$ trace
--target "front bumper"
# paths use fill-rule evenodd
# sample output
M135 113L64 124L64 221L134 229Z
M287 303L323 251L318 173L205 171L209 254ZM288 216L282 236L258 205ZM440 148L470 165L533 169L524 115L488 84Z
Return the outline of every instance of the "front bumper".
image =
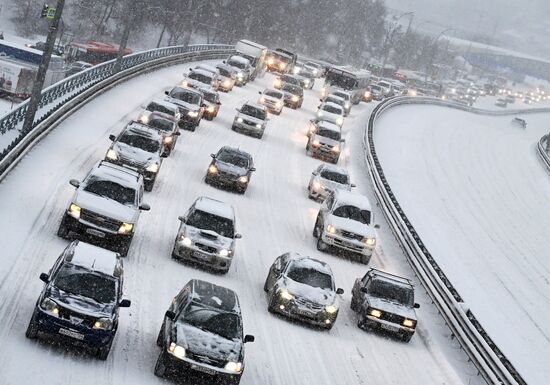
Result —
M404 335L411 335L415 333L415 329L411 328L398 324L385 320L380 319L370 315L366 315L364 320L367 327L397 334Z
M193 246L184 246L180 241L176 241L173 252L174 256L187 261L191 261L218 271L225 271L229 270L232 261L232 257L223 257L216 253L210 253Z
M325 149L324 147L320 146L318 147L310 146L310 151L312 155L312 156L317 157L321 159L327 159L335 161L339 160L340 152L335 152L330 149Z
M227 187L241 191L246 190L249 182L244 183L239 181L239 177L230 176L221 174L220 172L214 173L207 172L205 179L206 183L218 186Z
M133 234L120 234L117 232L100 227L93 224L73 217L65 213L62 221L69 231L77 236L77 238L93 244L97 244L109 247L116 248L131 241Z
M280 297L273 300L275 305L273 307L276 312L289 318L294 319L311 324L312 325L323 327L327 327L335 322L337 318L338 311L329 315L323 308L321 310L313 309L307 307L296 303L295 300L286 300Z
M166 365L167 372L174 374L185 374L186 383L199 383L205 380L209 380L208 382L217 384L226 382L237 383L243 373L233 374L228 372L223 368L218 367L201 362L195 361L187 357L180 359L165 351L161 353L165 367Z
M328 245L344 250L349 251L363 255L367 256L371 256L375 247L367 245L363 242L343 237L337 234L328 234L327 232L323 232L322 237L322 241Z
M265 128L264 127L258 128L255 124L253 125L247 124L243 122L238 122L236 119L233 123L233 128L241 131L248 132L256 134L262 133L263 132Z
M91 329L86 326L76 324L68 320L56 317L42 311L39 306L36 306L34 318L39 331L57 339L84 346L95 347L101 347L107 345L114 338L116 331L112 330Z

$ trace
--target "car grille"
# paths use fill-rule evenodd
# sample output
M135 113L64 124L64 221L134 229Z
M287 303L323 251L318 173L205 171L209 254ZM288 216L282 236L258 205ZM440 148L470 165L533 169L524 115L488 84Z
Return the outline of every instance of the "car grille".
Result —
M324 306L314 302L302 297L296 297L294 300L295 304L306 307L314 311L318 311L322 310Z
M219 178L230 181L236 180L236 179L240 176L229 173L220 171L218 173Z
M363 236L350 232L344 230L340 230L340 234L344 237L349 238L347 239L352 239L360 241L362 241L363 237Z
M202 363L217 367L222 367L227 363L223 360L212 358L205 355L196 354L191 352L187 351L187 357L192 360L196 362Z
M331 152L333 147L334 146L324 143L321 142L319 148L318 146L319 151L326 152Z
M75 325L80 325L92 328L97 319L96 317L87 316L64 307L58 305L59 311L59 318L69 321Z
M145 168L143 164L140 164L133 159L128 157L120 156L119 160L118 162L123 165L128 167L137 169L139 173L143 173L144 169Z
M253 126L256 126L256 123L252 121L244 119L243 122L245 124Z
M210 246L202 244L203 243L195 243L195 246L201 250L208 253L216 253L218 248Z
M382 317L381 315L380 319L390 322L398 324L402 324L405 318L403 317L392 313L382 312Z
M99 214L83 209L82 208L80 215L80 219L89 223L91 223L96 226L114 231L116 231L120 228L121 222Z

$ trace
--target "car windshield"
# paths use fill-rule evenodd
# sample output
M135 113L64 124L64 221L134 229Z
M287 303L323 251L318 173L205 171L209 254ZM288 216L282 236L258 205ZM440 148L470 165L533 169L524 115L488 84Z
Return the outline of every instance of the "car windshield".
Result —
M342 205L334 210L333 215L338 217L350 219L365 224L370 224L371 215L370 211L360 209L352 205Z
M246 63L237 60L231 59L227 61L227 63L232 66L241 69L246 69Z
M240 112L245 115L251 116L258 119L265 120L266 116L266 112L262 109L257 108L249 105L245 105L241 108Z
M225 163L229 163L241 168L249 168L249 160L247 157L240 154L236 152L228 151L222 151L216 155L216 160Z
M374 279L368 288L368 294L374 297L385 299L392 302L396 302L400 304L412 307L414 303L414 293L413 289L399 285L386 281L379 279Z
M95 177L90 177L83 190L87 192L113 200L130 207L135 206L136 196L136 190L130 187L124 186L114 181L102 179Z
M213 103L217 103L219 100L218 95L217 93L209 92L203 92L204 98L207 101Z
M283 76L281 80L286 83L288 83L296 85L300 85L301 83L299 79L289 76Z
M345 104L343 100L331 97L327 97L326 101L329 102L341 105Z
M348 176L345 174L340 173L335 171L325 169L321 171L321 177L328 180L336 182L340 184L347 184L348 182Z
M53 282L53 286L62 291L79 296L92 299L100 303L112 303L116 301L117 295L117 280L106 275L88 270L79 266L66 263L59 270Z
M130 146L135 147L147 152L152 153L158 152L160 145L158 141L129 131L126 131L118 140L118 142L126 144Z
M206 75L198 73L191 73L188 77L193 80L196 80L202 83L209 84L211 84L213 79L210 77Z
M317 288L326 289L333 289L332 278L329 274L319 271L310 266L305 266L301 264L296 263L292 263L289 267L287 273L286 272L287 277L294 281L310 286Z
M283 95L280 92L272 90L268 90L263 93L267 96L268 96L280 99Z
M186 224L190 226L204 230L214 231L216 233L224 237L229 238L233 238L234 234L234 230L233 221L230 219L199 210L194 210L187 219Z
M182 89L175 89L170 92L170 97L174 98L187 103L194 104L199 104L201 99L199 95L193 92L190 92L186 90Z
M232 72L226 69L217 67L220 73L220 75L225 77L232 78L233 74Z
M280 89L291 93L295 95L302 96L303 94L303 90L301 87L286 83Z
M147 107L146 109L147 111L164 113L170 115L170 116L174 116L175 115L175 111L164 106L156 103L150 103Z
M334 95L342 98L346 100L349 100L350 98L349 94L344 93L336 91L335 93L334 91Z
M320 108L324 111L334 114L339 114L339 116L342 112L341 108L334 106L325 104Z
M320 126L316 132L316 135L322 136L328 138L338 141L340 140L340 133L337 131L326 129L321 127Z
M242 334L240 317L237 313L226 312L210 307L205 307L192 303L178 318L177 322L194 326L200 329L220 336L227 339L238 339L242 338Z
M147 124L152 127L153 127L162 131L168 132L173 131L175 123L171 121L166 119L158 118L152 118Z

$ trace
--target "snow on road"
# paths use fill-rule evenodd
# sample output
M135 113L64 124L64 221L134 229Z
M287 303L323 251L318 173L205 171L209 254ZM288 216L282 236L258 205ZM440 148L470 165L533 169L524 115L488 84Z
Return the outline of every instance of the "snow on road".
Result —
M162 384L152 373L159 351L155 342L163 315L173 297L189 279L199 277L237 290L243 311L245 333L256 335L256 343L246 345L246 368L241 384L363 384L421 385L430 384L481 384L482 380L459 347L421 287L417 287L417 300L420 304L418 332L409 344L358 329L355 316L349 308L350 292L355 278L366 273L366 266L337 257L317 252L311 233L318 205L306 198L306 187L311 172L320 162L305 156L306 124L318 104L318 92L307 91L303 110L285 109L280 117L272 117L262 141L229 130L237 106L247 100L256 100L259 92L274 79L271 75L221 97L223 104L219 116L212 122L203 121L195 133L184 132L170 158L165 160L153 191L144 197L153 209L143 213L129 255L125 261L125 297L132 300L132 308L121 310L119 329L109 359L103 362L72 349L67 350L47 343L25 339L24 333L42 285L38 278L39 274L48 270L67 243L55 235L63 211L68 205L73 189L67 182L72 178L82 179L94 163L103 157L110 143L107 135L121 129L143 104L179 81L183 72L191 66L187 63L145 75L116 87L90 103L65 121L31 151L0 185L0 322L0 384ZM286 251L296 251L329 262L334 272L337 285L345 289L337 322L330 332L310 328L269 314L262 286L270 265L276 257ZM237 228L244 238L237 241L235 259L227 276L216 275L173 261L170 254L179 223L177 219L200 194L230 202L236 208ZM202 181L211 155L224 145L237 146L253 154L257 170L244 196L215 189ZM360 191L372 198L361 150L361 131L372 106L363 104L354 108L344 127L347 143L341 165L348 166ZM380 213L375 211L382 226L379 232L381 241L371 265L411 277L412 273Z
M398 107L382 115L375 131L375 142L382 166L395 195L428 248L491 336L530 385L548 385L550 348L550 237L550 178L536 154L535 145L539 138L548 131L549 114L531 114L522 116L527 122L526 130L512 123L514 116L492 117L472 114L443 107L417 105Z

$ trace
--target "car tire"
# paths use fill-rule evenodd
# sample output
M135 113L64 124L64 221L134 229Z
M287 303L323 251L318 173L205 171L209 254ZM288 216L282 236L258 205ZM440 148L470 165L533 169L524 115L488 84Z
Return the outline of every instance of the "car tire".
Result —
M263 287L264 292L266 292L266 294L269 290L267 284L268 286L268 280L269 274L268 277L267 276Z
M37 337L39 329L36 321L36 317L34 311L30 321L25 333L26 338L33 339Z
M154 186L155 180L155 179L151 181L145 181L144 186L145 191L150 192L151 192Z
M158 347L162 347L163 346L164 338L163 332L165 328L165 324L164 321L160 329L157 337L156 344Z
M350 304L350 308L352 311L357 312L358 308L358 305L356 297L353 294L351 300Z
M402 336L401 338L403 342L409 343L413 336L413 333L407 333L403 335Z
M69 232L69 230L66 223L65 215L64 215L59 226L57 233L58 236L65 239L68 238Z
M361 330L366 330L365 318L363 314L361 312L358 317L357 324L358 328L363 329Z
M272 293L269 298L268 306L267 309L269 313L276 313L276 308L273 302L274 302L274 296Z
M372 256L363 255L365 254L360 254L359 257L360 262L363 264L368 265L370 261L371 257Z
M108 344L97 349L97 351L96 355L100 360L104 361L107 359L110 352L113 340L110 340Z
M203 118L209 121L212 121L214 118L214 116L206 116Z
M327 251L328 247L328 246L322 239L322 233L321 231L317 240L317 250L320 251L324 252Z
M160 377L164 377L166 373L166 366L164 362L163 354L162 352L159 356L155 365L154 372L155 376Z
M312 234L313 234L313 237L317 238L321 235L319 233L320 223L320 219L319 214L316 219L316 220Z
M128 254L131 244L132 239L131 239L127 241L123 241L121 245L117 250L121 257L126 257Z
M334 324L334 322L333 322L329 324L325 324L324 328L327 330L331 330L333 328Z

